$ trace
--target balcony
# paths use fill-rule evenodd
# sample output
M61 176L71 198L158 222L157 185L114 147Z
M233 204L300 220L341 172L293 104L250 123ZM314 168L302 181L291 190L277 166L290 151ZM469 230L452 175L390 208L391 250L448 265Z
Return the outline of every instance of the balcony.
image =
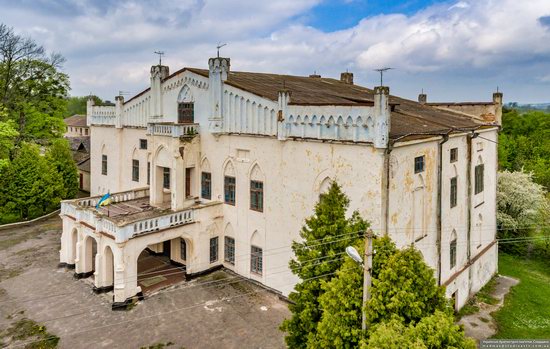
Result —
M61 215L69 217L89 228L112 237L118 243L124 242L130 239L168 229L195 223L199 210L221 204L217 202L204 202L194 199L185 201L185 209L174 211L167 206L156 207L149 204L149 188L111 194L112 203L97 209L95 207L101 196L64 201L61 205Z
M147 134L155 136L166 136L170 137L179 138L183 137L185 138L189 137L193 137L199 133L199 123L191 124L165 123L149 123L147 129Z

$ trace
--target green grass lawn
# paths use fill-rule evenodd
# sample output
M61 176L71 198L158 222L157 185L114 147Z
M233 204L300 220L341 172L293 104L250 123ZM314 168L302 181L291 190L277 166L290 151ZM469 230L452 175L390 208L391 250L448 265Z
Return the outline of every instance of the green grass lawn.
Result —
M510 293L506 296L504 306L492 315L498 324L498 330L494 338L525 339L531 338L536 339L550 339L550 261L531 259L524 259L520 257L499 253L499 273L519 279L520 283L511 289Z

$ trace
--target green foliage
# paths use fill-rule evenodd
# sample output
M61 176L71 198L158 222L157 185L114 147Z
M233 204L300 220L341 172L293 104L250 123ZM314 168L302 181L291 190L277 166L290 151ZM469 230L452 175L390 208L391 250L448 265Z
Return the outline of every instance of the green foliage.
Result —
M46 55L43 48L31 39L19 36L10 28L0 24L0 102L5 107L6 118L16 123L19 136L17 141L39 141L46 142L52 139L61 137L64 131L63 116L65 115L67 102L66 98L69 87L69 77L58 69L65 60L58 54Z
M7 120L6 122L0 121L0 159L8 159L10 155L11 151L14 147L16 138L19 136L19 133L17 132L15 123L11 120Z
M550 221L550 206L543 186L534 182L531 174L520 171L516 172L503 171L499 173L498 177L497 194L497 214L498 238L516 238L532 236L538 229L538 227L547 225ZM509 252L523 253L527 247L527 243L515 243L513 244L501 244L500 248Z
M371 333L368 340L367 345L362 344L364 348L375 349L399 349L404 348L427 349L437 349L441 348L456 349L461 349L476 348L475 340L465 337L463 330L460 326L454 324L454 319L452 315L447 312L437 310L431 315L424 317L417 323L412 323L407 326L402 322L395 318L387 322L382 323L376 326Z
M64 116L65 118L71 116L78 114L81 115L85 115L87 111L87 101L90 96L72 96L67 98L67 109ZM94 95L92 96L95 105L102 105L103 101L98 97Z
M77 166L73 160L71 150L68 141L64 139L57 139L52 142L46 153L46 159L51 166L59 173L63 181L63 192L61 196L62 199L67 199L74 198L78 192L79 187Z
M10 165L4 170L0 179L0 206L3 214L8 214L18 213L20 219L25 219L34 218L52 210L58 206L64 190L63 185L63 180L58 172L53 169L48 163L44 157L40 155L38 146L27 143L22 143Z
M550 189L550 113L539 111L532 111L521 113L514 109L510 110L504 110L503 115L503 126L502 131L499 137L499 165L502 170L533 172L533 178L535 182L544 186L547 190Z
M333 182L328 191L320 195L320 199L314 210L314 215L308 218L300 233L303 242L294 242L292 246L296 259L291 260L290 267L293 273L304 280L296 285L295 291L288 296L294 303L289 306L293 316L282 323L281 329L287 332L286 343L291 348L306 348L308 337L315 338L317 325L321 316L321 309L319 305L319 298L324 292L321 278L332 275L339 269L343 262L342 254L347 246L357 244L368 225L366 221L362 220L357 212L354 212L350 218L346 218L346 212L350 201L343 192L338 184Z
M413 247L410 247L399 251L391 256L377 278L373 278L371 298L367 304L367 321L372 324L389 320L393 318L397 318L406 324L418 321L422 318L432 314L437 310L444 310L448 308L444 287L437 286L433 270L427 266L420 252Z
M25 345L25 349L52 349L57 348L60 338L47 332L46 327L35 322L36 321L24 318L19 320L6 330L6 335L15 341L25 341L29 343Z
M321 284L325 293L319 297L319 304L323 310L321 320L318 325L316 338L309 338L308 347L313 348L357 348L363 336L361 328L362 316L363 268L350 258L346 256L346 260L334 278ZM389 257L397 252L396 247L389 237L373 239L373 248L376 252L373 257L373 265L372 274L374 278L378 277L379 271L384 269ZM356 246L360 254L364 254L364 241L360 240Z

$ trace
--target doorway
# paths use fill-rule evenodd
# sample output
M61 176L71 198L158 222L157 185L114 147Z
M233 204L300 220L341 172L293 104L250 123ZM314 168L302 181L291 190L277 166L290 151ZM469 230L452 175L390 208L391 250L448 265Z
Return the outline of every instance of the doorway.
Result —
M186 168L185 177L185 192L186 198L190 197L192 196L191 189L191 184L192 168Z
M171 249L171 241L169 240L163 242L163 255L168 257L169 259L171 255L170 251Z

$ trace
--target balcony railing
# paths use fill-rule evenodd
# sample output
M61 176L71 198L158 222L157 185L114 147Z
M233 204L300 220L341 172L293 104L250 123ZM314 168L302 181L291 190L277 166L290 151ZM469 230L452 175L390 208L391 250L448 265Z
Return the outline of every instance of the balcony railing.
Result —
M179 137L193 136L199 134L199 124L185 124L163 123L153 123L148 125L148 129L147 133L151 135L160 136L165 136L178 138Z
M151 210L152 216L137 220L132 220L131 215L122 220L107 216L93 209L101 197L97 196L95 197L63 201L61 205L61 214L69 216L82 223L94 228L98 232L102 232L113 236L116 242L123 242L134 237L147 234L166 229L192 223L195 221L195 212L196 208L189 208L176 211L165 212L159 211ZM111 195L112 203L116 203L134 200L148 197L149 193L149 189L145 188L124 192L116 193Z

